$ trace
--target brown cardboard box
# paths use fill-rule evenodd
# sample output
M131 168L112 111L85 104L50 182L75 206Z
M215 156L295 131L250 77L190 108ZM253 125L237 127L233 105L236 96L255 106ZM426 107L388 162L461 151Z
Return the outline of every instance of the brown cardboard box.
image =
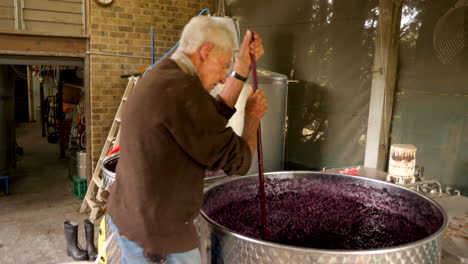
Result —
M64 103L75 104L79 104L82 94L82 90L80 86L73 85L64 83L63 86L63 101Z

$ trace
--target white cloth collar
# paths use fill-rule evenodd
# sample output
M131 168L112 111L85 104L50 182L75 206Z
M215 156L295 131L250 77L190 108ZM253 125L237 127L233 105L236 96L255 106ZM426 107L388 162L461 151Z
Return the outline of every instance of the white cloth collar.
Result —
M181 70L187 74L194 76L196 76L198 75L196 71L195 67L191 60L184 52L177 50L176 51L170 58L181 68Z

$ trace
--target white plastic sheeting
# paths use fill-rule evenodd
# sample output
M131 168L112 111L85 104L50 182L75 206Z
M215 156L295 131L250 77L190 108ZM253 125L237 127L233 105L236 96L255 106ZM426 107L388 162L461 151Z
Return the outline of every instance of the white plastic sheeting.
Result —
M378 1L358 0L316 0L274 1L260 0L256 1L233 1L228 9L231 15L238 17L242 29L250 28L260 33L264 41L266 53L259 64L264 68L287 75L290 80L298 80L299 83L289 83L288 122L286 160L288 169L318 169L362 164L364 158L371 80L371 76L378 12Z

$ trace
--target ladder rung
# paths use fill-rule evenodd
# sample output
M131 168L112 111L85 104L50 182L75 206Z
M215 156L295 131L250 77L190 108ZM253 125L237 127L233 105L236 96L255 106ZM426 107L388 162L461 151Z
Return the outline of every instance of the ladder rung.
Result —
M120 122L121 122L121 118L120 117L116 117L115 120L115 121Z
M115 139L115 137L109 137L106 139L110 142L114 141Z
M99 188L103 188L103 184L101 179L96 177L94 177L93 180Z
M86 203L87 201L88 205L91 209L92 210L96 210L97 208L97 210L101 209L104 204L101 202L96 201L91 199L92 198L86 198Z
M96 203L89 198L85 198L87 203L88 203L89 207L92 208L97 206Z
M99 210L101 208L99 204L95 201L89 198L87 199L86 200L88 204L92 211L93 210Z
M122 97L122 101L124 101L124 102L128 100L128 98L126 97Z

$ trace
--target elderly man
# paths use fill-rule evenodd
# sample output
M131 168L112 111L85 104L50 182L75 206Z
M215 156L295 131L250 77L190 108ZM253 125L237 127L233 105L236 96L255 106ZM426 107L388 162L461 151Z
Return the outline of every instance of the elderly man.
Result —
M193 221L199 213L202 201L204 170L223 170L229 175L242 175L248 171L256 146L256 133L260 120L268 110L263 90L251 92L246 104L244 132L241 138L225 125L235 111L234 107L250 69L250 53L254 53L258 59L264 53L261 38L255 33L247 30L231 75L226 79L232 56L232 51L235 45L232 33L226 25L211 17L200 16L192 19L184 28L178 49L171 57L158 64L141 79L125 106L121 128L121 152L117 170L117 179L111 188L108 204L108 220L114 232L118 230L117 240L121 249L123 263L152 263L179 264L200 263L200 253L198 249L198 238ZM225 87L215 99L209 93L217 83L225 83Z

